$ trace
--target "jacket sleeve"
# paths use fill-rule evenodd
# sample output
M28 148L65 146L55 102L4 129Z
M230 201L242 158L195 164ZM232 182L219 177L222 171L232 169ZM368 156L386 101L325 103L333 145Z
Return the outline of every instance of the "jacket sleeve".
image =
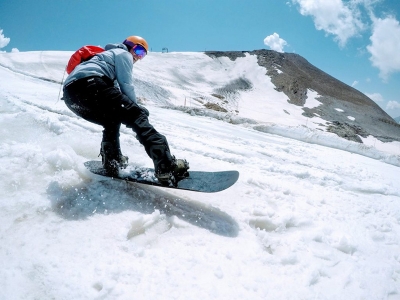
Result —
M124 51L119 53L115 53L115 67L116 81L117 81L122 93L129 97L133 102L137 103L133 82L133 58L129 52Z

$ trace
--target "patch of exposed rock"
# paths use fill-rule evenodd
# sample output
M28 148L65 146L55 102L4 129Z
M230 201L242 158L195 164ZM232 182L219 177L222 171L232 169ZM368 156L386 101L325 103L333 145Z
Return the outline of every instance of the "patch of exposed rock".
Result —
M343 138L360 143L362 143L360 136L366 138L368 135L361 127L347 123L337 122L339 121L335 121L328 125L327 130L329 132L330 132L334 133Z
M221 112L227 112L227 110L215 103L211 103L209 102L203 105L208 109L209 109Z

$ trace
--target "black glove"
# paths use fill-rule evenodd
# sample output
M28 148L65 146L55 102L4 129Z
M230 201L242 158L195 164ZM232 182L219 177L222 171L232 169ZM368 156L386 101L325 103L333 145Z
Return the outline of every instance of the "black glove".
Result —
M143 111L147 116L148 118L150 114L148 110L144 107L140 105L138 105Z

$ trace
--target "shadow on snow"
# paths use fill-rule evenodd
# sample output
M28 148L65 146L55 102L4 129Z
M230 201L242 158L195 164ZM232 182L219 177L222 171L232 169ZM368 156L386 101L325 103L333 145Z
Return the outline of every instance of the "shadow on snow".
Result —
M146 214L152 214L156 209L168 216L175 216L193 225L203 228L221 236L234 237L238 236L238 224L232 217L216 208L197 202L180 199L172 195L155 188L149 187L143 188L140 184L128 183L117 180L102 180L86 182L76 186L65 187L61 187L59 183L54 181L49 184L47 191L53 210L67 220L80 220L85 219L95 214L106 214L124 212L122 211L131 210Z

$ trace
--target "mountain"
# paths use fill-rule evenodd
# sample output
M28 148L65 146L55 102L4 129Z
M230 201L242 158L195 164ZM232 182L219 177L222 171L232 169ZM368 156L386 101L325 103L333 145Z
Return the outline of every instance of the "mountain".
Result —
M338 80L314 66L298 54L288 53L280 53L270 50L257 50L246 52L206 52L209 56L215 58L224 56L234 60L240 57L245 57L246 53L257 56L258 65L266 68L266 75L270 77L277 91L283 92L288 98L288 102L303 108L303 115L309 118L319 117L327 122L320 125L328 130L344 138L362 143L362 138L371 135L383 142L400 141L400 126L372 100L362 93ZM318 101L322 103L316 107L310 108L304 107L307 101L309 90L317 91L318 95Z
M393 119L398 123L400 123L400 116L395 118Z

